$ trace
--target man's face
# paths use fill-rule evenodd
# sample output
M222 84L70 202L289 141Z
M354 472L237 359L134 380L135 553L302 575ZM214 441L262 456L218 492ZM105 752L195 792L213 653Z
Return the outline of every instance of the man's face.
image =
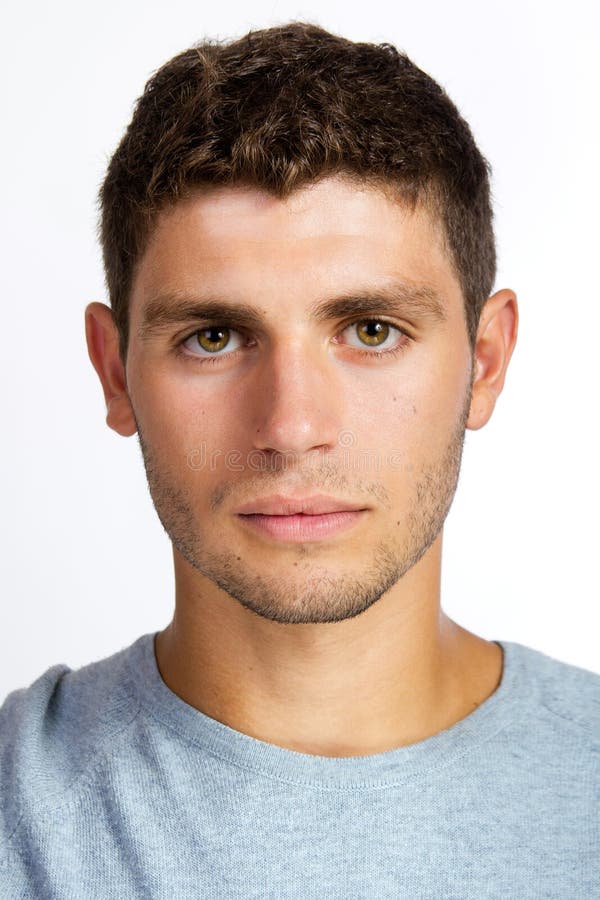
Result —
M158 515L178 554L197 571L255 613L277 622L333 622L361 614L418 562L439 535L456 489L470 397L471 361L461 291L436 225L421 208L412 213L376 190L333 177L281 201L255 189L240 186L206 189L162 213L136 274L131 297L127 381L151 493ZM343 517L343 528L331 528L332 518L320 520L321 533L284 530L285 520L240 515L239 508L273 495L303 498L323 493L363 511ZM184 300L187 306L211 301L244 308L255 319L217 313L215 318L170 315ZM313 307L345 297L345 303L317 316ZM433 297L439 298L442 314L435 313Z

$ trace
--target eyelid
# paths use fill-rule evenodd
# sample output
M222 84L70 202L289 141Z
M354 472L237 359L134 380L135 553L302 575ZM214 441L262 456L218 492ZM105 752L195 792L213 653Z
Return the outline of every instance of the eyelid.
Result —
M231 327L227 324L222 322L216 322L197 326L189 333L176 341L176 349L187 355L201 359L214 359L232 355L242 347L227 351L227 346L223 348L223 352L210 353L210 352L196 354L186 350L183 345L192 337L204 331L221 328L233 334L238 334L243 340L247 337L244 329Z
M404 330L402 326L385 315L373 315L365 315L355 318L350 319L341 329L341 332L352 325L367 322L383 322L401 331Z
M222 327L240 334L248 334L248 330L244 326L236 327L224 320L214 321L200 324L196 326L181 338L176 339L177 343L185 342L188 338L199 332L214 328ZM401 331L405 331L403 327L384 314L380 315L376 314L370 314L352 317L342 324L339 331L343 331L351 325L356 324L373 321L380 321L391 325Z
M369 315L354 319L349 322L340 329L339 334L341 334L354 325L372 322L377 322L386 324L400 334L409 339L412 337L405 328L392 321L385 316ZM372 345L372 351L377 352L377 345ZM352 349L363 349L355 347Z
M191 330L185 333L183 337L175 339L178 346L186 341L195 334L215 328L224 328L231 332L243 335L247 334L246 329L241 327L237 328L229 324L225 321L216 321L197 325Z

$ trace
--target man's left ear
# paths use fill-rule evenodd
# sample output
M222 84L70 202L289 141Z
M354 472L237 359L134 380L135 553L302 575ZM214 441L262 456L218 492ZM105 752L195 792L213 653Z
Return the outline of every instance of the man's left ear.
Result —
M465 426L472 430L477 430L485 425L491 417L497 398L503 389L506 371L516 343L518 328L518 308L516 295L512 290L503 289L490 296L482 310L478 328L473 362L474 374L469 415Z

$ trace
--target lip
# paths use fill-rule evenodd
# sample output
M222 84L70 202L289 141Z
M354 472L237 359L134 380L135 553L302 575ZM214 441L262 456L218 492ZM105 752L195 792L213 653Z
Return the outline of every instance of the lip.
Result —
M317 541L346 530L355 525L368 514L368 509L361 509L339 510L333 512L317 514L308 514L302 513L286 515L276 515L256 513L244 514L238 514L239 520L252 530L264 537L278 541L297 542Z
M237 515L259 515L279 517L291 517L301 514L307 516L319 516L338 512L361 511L367 509L364 505L337 499L326 495L314 495L302 498L279 495L274 495L252 501L244 505L237 510Z

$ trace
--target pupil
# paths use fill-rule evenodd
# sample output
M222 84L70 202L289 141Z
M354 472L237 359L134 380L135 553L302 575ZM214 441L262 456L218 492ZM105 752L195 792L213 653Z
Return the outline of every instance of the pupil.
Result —
M385 340L389 331L389 326L385 323L374 321L364 321L359 327L363 337L364 342L369 344L372 346L378 344L379 342L378 338L381 337Z
M213 352L222 349L228 343L228 329L216 326L212 326L197 332L197 340L204 349Z

